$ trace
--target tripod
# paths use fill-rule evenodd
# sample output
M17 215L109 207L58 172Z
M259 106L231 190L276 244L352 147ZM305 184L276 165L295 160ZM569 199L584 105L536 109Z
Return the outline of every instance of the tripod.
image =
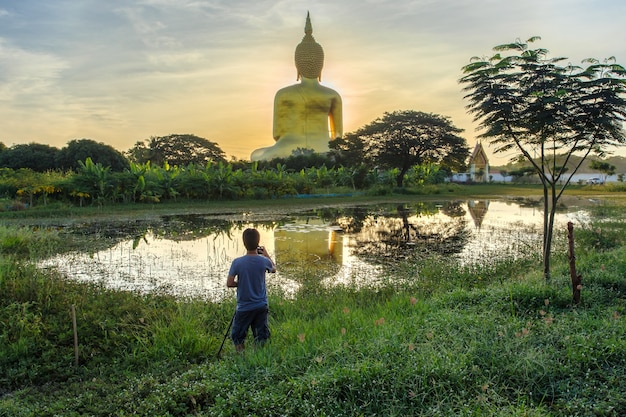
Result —
M232 317L229 324L227 329L224 335L224 337L220 347L216 355L216 357L218 357L219 358L225 342L227 337L230 330L234 321L235 316L236 312L234 313Z

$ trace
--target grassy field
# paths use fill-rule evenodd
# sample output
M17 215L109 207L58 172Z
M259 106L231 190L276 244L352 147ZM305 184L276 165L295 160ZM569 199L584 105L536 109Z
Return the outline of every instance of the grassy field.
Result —
M272 343L238 356L227 340L221 358L216 357L234 308L234 302L218 304L193 299L179 300L163 294L142 295L109 290L97 285L73 282L52 271L36 270L31 261L66 245L53 230L20 228L21 218L6 217L12 225L0 227L0 416L347 416L626 416L626 256L624 195L611 195L612 204L600 205L592 213L592 223L576 231L577 269L583 277L582 303L573 306L568 263L563 241L556 244L550 284L544 281L538 257L501 261L484 268L456 267L436 256L397 263L377 289L324 288L314 270L301 269L301 288L295 298L276 293L270 295ZM249 210L250 202L104 208L109 216L148 216L152 213L205 210L220 212ZM273 213L319 205L352 204L439 196L402 196L390 197L357 196L352 198L275 201L254 201L255 209ZM539 188L479 186L461 196L536 195ZM64 218L67 208L27 215L39 218ZM71 309L75 309L79 350L76 358ZM581 190L579 195L602 199L603 191ZM103 216L102 211L91 209L70 216Z

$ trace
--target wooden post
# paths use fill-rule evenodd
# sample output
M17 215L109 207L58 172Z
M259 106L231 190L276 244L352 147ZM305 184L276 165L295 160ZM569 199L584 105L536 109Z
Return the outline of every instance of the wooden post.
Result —
M76 311L75 306L73 303L71 307L72 315L73 328L74 342L75 364L75 366L79 366L79 354L78 341L77 328Z
M569 221L567 225L568 229L569 257L569 266L572 285L573 295L573 303L577 305L581 302L582 275L577 274L576 270L574 248L574 244L573 223Z

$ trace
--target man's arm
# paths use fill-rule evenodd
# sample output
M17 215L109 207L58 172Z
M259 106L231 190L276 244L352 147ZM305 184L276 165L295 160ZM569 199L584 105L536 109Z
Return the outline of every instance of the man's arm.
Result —
M269 270L269 272L274 273L277 271L276 268L276 266L274 262L271 258L269 254L264 246L260 247L261 251L258 253L261 255L265 257L270 261L272 265L272 269Z
M236 280L234 275L230 275L227 277L227 281L226 286L229 287L237 287L238 284Z

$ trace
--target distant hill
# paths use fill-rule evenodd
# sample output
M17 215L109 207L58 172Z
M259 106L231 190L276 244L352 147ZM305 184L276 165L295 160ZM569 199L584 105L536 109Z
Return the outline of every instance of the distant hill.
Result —
M587 158L576 173L583 174L597 173L599 171L593 170L589 167L592 160L596 160L609 163L616 167L616 174L626 173L626 157L620 156L614 156L604 159L595 157ZM490 171L509 171L517 170L523 167L531 165L525 161L521 163L510 163L506 165L498 166L491 166ZM580 161L581 157L576 156L572 156L568 164L571 172ZM564 160L564 157L560 157L556 160Z

